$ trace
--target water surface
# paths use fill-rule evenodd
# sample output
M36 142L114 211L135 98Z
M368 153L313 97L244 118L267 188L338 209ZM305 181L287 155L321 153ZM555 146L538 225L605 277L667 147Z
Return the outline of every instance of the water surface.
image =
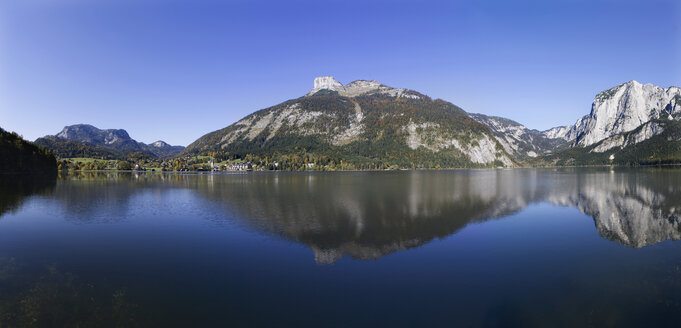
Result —
M372 326L646 326L678 323L681 318L681 228L681 170L663 169L464 170L463 171L241 174L81 173L54 178L0 177L0 326L7 326Z

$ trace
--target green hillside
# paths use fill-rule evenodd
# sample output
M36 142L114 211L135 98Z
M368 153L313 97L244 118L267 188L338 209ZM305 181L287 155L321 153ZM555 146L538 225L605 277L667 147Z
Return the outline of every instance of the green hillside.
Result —
M53 154L47 149L43 148L23 139L15 133L10 133L0 128L0 174L5 173L55 173L57 169L56 160Z

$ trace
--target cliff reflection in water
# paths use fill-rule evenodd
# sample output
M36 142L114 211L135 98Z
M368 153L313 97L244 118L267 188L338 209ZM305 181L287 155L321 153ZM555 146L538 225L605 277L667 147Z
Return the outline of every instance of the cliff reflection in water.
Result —
M252 175L213 180L212 188L197 188L207 197L235 212L247 225L308 245L314 251L316 261L320 263L331 263L346 255L359 259L373 259L389 253L418 246L434 239L448 236L472 222L484 220L509 214L526 206L526 200L534 198L536 173L500 174L494 171L475 172L440 173L434 172L390 173L351 173L308 175L292 174L270 175ZM519 184L523 185L519 193L515 191Z
M547 202L555 205L575 207L593 218L598 232L603 237L627 246L640 247L669 239L677 240L681 238L678 211L681 205L681 199L677 185L681 186L681 170L628 170L612 171L600 170L528 170L335 174L309 175L288 174L278 175L252 175L210 180L210 188L197 188L203 195L230 210L239 213L237 217L250 226L309 246L314 252L317 263L332 263L345 255L359 259L371 259L400 250L411 248L455 233L470 223L504 217L520 211L532 203Z
M62 208L64 218L82 223L104 223L114 220L131 220L144 200L136 195L143 193L158 195L180 190L199 197L190 206L201 209L199 217L211 220L235 220L247 227L307 245L312 249L317 263L332 263L346 255L358 259L375 259L390 253L419 246L435 239L452 235L470 223L505 217L522 210L530 204L545 202L556 205L574 207L593 218L598 232L603 237L627 246L641 247L667 240L681 240L679 212L681 208L681 170L623 169L573 169L551 170L520 169L516 170L497 170L304 174L183 175L175 174L86 173L45 180L2 180L0 199L0 216L9 210L20 208L24 198L37 194L55 199ZM171 211L167 205L161 204L160 210ZM177 208L180 214L192 208Z
M681 171L664 169L650 170L632 170L577 174L572 179L565 179L554 188L546 200L552 204L577 207L580 211L592 217L599 234L603 237L621 244L637 248L667 240L681 240L679 211L681 207Z

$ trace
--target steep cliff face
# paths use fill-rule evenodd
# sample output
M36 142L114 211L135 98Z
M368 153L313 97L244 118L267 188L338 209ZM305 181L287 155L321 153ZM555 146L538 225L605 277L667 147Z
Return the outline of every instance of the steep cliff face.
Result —
M331 77L315 78L314 89L305 96L256 112L223 129L205 135L187 147L186 153L197 153L209 151L223 151L238 155L255 154L260 155L291 154L297 149L316 156L334 156L348 161L389 163L405 167L469 167L494 165L511 166L515 163L485 126L472 119L461 109L448 102L432 99L415 91L389 87L374 81L359 80L343 85Z
M674 87L663 88L649 84L642 84L636 81L630 81L600 93L595 97L590 114L579 119L574 125L558 127L542 132L546 137L562 139L570 145L565 149L557 149L553 154L545 153L536 163L541 164L559 165L646 164L675 163L681 161L680 153L677 146L680 142L678 136L680 127L678 123L681 118L681 89Z
M593 152L597 152L601 153L614 148L623 148L640 143L662 133L665 130L662 123L655 121L650 121L643 124L631 132L618 134L604 139L595 145L597 146L590 151Z
M576 146L589 146L607 138L618 134L631 131L654 119L669 119L681 117L681 89L677 87L669 87L665 89L651 84L642 84L636 81L630 81L600 93L595 97L590 114L578 120L574 125L567 128L561 128L551 131L552 135L570 141Z

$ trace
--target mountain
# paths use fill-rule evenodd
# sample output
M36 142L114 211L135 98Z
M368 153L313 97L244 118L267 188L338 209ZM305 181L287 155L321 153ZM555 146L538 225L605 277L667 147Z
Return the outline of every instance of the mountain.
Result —
M521 124L510 119L494 116L473 113L469 115L477 121L487 126L491 131L498 142L504 147L505 151L520 160L525 160L536 157L540 155L568 147L568 143L565 139L553 136L551 130L545 131L540 131L527 128Z
M145 149L153 154L158 158L168 158L176 155L183 151L185 147L183 146L174 146L170 145L163 141L160 140L147 145L140 143Z
M574 125L555 128L544 132L547 136L561 138L570 144L569 149L559 149L555 152L541 157L533 164L568 165L596 165L611 164L628 165L681 163L681 89L677 87L662 88L651 84L642 84L636 81L631 81L597 94L592 105L591 113L578 120Z
M671 86L665 89L651 84L643 84L632 80L597 94L594 100L590 114L578 120L574 125L557 130L554 137L559 137L571 142L573 146L588 146L618 134L631 131L654 119L669 119L681 117L681 88Z
M0 128L0 174L5 173L56 173L57 169L56 159L52 153L48 150L35 144L25 140L15 133L10 133Z
M630 81L599 93L595 96L590 113L571 125L557 127L544 131L530 129L510 119L482 114L470 114L451 103L430 97L409 89L395 88L374 81L358 80L344 85L330 76L316 77L312 90L305 95L253 113L225 128L204 135L185 148L158 141L148 145L132 139L125 130L117 129L102 130L85 124L67 126L57 135L40 138L35 143L53 150L58 157L93 157L119 159L134 156L167 158L182 154L209 154L220 159L243 159L256 164L275 165L280 169L296 169L319 166L348 169L469 167L488 167L526 165L576 165L681 163L679 140L681 113L681 89L673 86L666 88Z
M109 129L103 130L87 124L78 124L64 127L62 131L55 135L38 138L35 142L54 151L57 156L62 158L77 157L101 157L113 159L123 158L132 154L138 153L138 155L158 158L169 157L176 155L184 149L182 146L171 146L162 141L157 141L149 145L133 140L125 130L121 129Z
M677 87L662 88L651 84L642 84L636 81L630 81L597 94L592 104L591 112L580 119L573 125L556 127L545 131L530 130L518 123L508 119L480 114L470 114L473 118L487 126L507 152L513 155L519 160L527 161L532 164L569 165L666 163L681 159L675 148L679 125L673 122L681 117L681 89ZM659 135L663 135L639 147L631 147ZM670 150L666 152L659 151L660 147Z
M657 119L645 123L631 131L615 135L585 147L576 146L537 158L532 164L537 165L607 165L611 164L620 165L645 165L676 164L681 163L681 124L679 120Z
M473 119L462 109L448 102L438 99L434 100L415 91L390 87L374 81L359 80L343 85L332 77L327 76L314 79L314 88L306 95L253 113L225 128L206 134L191 144L184 150L185 154L215 152L241 158L251 155L299 164L305 161L327 165L342 162L357 168L405 167L467 167L512 166L516 163L486 126Z

